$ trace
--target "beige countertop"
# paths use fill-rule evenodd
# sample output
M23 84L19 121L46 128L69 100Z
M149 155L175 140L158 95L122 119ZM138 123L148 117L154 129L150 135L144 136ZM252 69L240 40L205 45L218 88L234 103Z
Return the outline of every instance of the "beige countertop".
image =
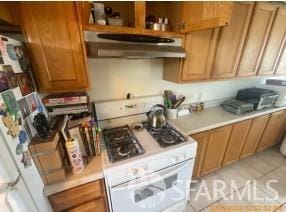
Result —
M253 118L259 116L268 114L286 109L286 107L273 108L256 111L246 114L240 115L236 115L231 113L224 110L219 106L208 108L200 112L195 112L189 115L183 116L171 121L175 125L187 134L189 135L216 128L237 122Z
M91 160L86 166L83 172L76 174L72 174L71 170L68 171L67 178L63 181L45 186L44 189L44 195L47 196L66 190L74 187L104 178L102 167L101 157L95 157L91 159Z
M236 115L223 110L219 105L215 107L207 108L203 111L190 114L171 121L174 125L184 132L189 135L212 129L216 128L237 122L253 118L259 116L268 114L286 109L285 107L266 109L242 115ZM70 169L68 173L67 178L63 181L45 186L44 191L44 195L47 196L69 189L74 187L94 181L100 179L104 178L102 167L102 162L101 157L94 157L86 166L83 172L76 174L72 174Z

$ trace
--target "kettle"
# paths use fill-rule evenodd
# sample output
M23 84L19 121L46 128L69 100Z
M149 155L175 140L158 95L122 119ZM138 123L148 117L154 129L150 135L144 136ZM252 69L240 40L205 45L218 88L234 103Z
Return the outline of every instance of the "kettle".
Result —
M163 105L157 104L153 106L152 106L151 110L147 113L148 119L148 124L154 128L160 128L165 126L166 124L166 119L165 117L166 113L166 109Z

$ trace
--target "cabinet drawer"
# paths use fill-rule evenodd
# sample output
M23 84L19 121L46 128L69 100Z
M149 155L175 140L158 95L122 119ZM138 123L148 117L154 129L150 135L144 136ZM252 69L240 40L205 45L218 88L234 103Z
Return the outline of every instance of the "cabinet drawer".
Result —
M56 211L61 211L76 207L76 206L81 205L85 203L90 202L94 200L103 196L104 194L103 182L100 180L93 182L76 187L56 194L49 196L49 199L53 207Z
M96 200L95 200L84 204L70 210L67 211L71 212L105 212L105 202L103 198L101 198Z

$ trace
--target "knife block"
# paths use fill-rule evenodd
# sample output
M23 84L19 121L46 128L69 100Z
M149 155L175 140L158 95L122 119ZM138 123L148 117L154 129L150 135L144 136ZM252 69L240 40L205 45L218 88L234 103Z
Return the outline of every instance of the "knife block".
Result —
M45 139L41 139L38 137L34 137L31 141L29 145L29 149L32 156L35 164L40 174L45 185L61 181L66 178L67 169L67 165L63 147L60 141L59 132L55 131L50 134L49 138Z

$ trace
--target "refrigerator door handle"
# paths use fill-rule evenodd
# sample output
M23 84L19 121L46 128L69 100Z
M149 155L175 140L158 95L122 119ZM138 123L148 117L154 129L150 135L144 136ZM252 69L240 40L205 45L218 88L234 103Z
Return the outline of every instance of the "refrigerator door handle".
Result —
M7 192L5 191L9 190L18 183L21 177L21 176L19 173L15 181L8 183L0 183L0 193Z

